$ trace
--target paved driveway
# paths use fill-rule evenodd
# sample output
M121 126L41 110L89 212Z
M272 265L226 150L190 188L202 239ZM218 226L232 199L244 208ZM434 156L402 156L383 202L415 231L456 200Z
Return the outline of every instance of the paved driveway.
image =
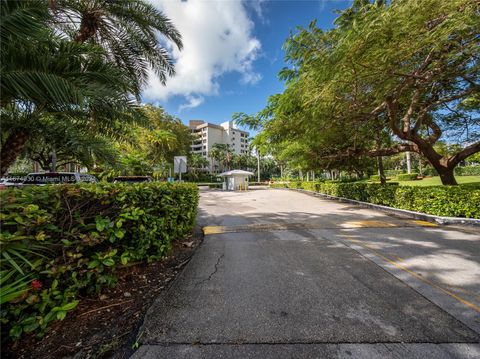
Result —
M480 358L480 236L472 230L435 227L429 224L321 199L293 191L264 189L241 192L206 191L202 193L198 222L205 229L205 240L190 262L168 290L156 302L147 314L141 337L142 346L134 357L179 358L318 358L363 357Z

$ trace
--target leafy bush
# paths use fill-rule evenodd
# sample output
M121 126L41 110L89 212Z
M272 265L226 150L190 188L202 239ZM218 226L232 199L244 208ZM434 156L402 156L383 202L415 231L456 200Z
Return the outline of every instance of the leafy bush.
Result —
M316 182L303 182L302 184L302 188L306 190L318 192L319 190L320 183Z
M480 176L480 166L466 166L464 167L456 167L455 170L455 175L460 176Z
M138 184L102 184L62 185L7 190L0 193L2 204L0 215L1 227L1 306L2 335L8 334L12 337L18 337L24 332L38 331L42 333L51 321L65 318L68 311L75 308L81 296L90 293L98 293L103 287L115 285L115 267L131 262L157 260L169 252L173 240L186 236L191 232L195 219L198 200L198 188L193 184L142 183Z
M474 218L480 218L480 188L477 186L432 186L426 187L402 186L397 189L396 196L396 207L421 212L442 216Z
M378 175L371 175L369 179L372 181L380 181L380 176Z
M397 174L396 180L401 181L406 181L417 180L418 178L418 173L413 173L409 174L407 173Z
M288 187L288 188L292 188L301 189L304 182L300 181L296 181L292 182L289 182Z
M403 173L403 171L401 170L385 170L384 172L385 176L390 177L395 177L399 174Z
M398 186L398 183L390 183L382 185L378 183L346 183L329 181L323 182L306 182L300 183L300 187L298 183L275 183L270 186L273 188L300 188L329 195L398 208L426 213L441 216L461 217L470 218L480 218L480 185L476 184L463 185L459 186L431 186L427 187L407 186Z
M288 188L288 182L275 182L270 184L270 188Z

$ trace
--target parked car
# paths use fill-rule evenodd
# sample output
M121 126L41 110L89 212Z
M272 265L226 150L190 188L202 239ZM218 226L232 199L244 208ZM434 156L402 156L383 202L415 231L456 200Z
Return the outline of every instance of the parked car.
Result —
M94 183L99 182L95 176L88 174L76 172L40 172L38 173L29 173L25 178L23 185L38 185L57 184L80 183Z
M118 176L113 179L113 183L136 183L147 182L151 182L153 181L151 177L149 176Z

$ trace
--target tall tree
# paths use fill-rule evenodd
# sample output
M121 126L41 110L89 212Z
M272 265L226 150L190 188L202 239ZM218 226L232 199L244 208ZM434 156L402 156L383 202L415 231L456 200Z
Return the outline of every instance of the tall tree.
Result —
M216 161L219 164L222 171L230 166L231 166L233 159L233 152L229 146L225 144L223 144L215 143L209 153L209 157Z
M478 49L480 44L480 23L478 19L480 4L476 0L426 1L403 0L387 3L383 1L354 1L352 8L341 14L334 29L324 32L313 23L306 29L300 30L285 42L286 58L291 66L281 71L280 75L286 81L287 87L284 93L272 97L266 110L249 119L260 124L268 135L264 137L271 147L275 146L284 152L291 147L291 154L303 154L306 162L311 165L317 160L343 162L345 158L354 158L365 156L386 156L406 151L419 153L427 159L438 172L444 184L456 184L453 172L458 163L480 150L479 111L480 82ZM434 145L443 136L445 140L464 144L452 154L440 154Z
M112 138L98 134L93 135L82 127L68 122L56 121L55 119L43 118L37 123L38 125L32 135L31 141L29 141L26 147L25 157L39 164L43 170L50 170L55 171L52 160L52 154L55 154L56 162L56 166L79 165L92 170L95 164L108 165L114 167L118 164L119 151L114 147Z
M144 118L130 95L134 90L127 74L115 65L106 61L103 50L95 46L75 43L63 40L47 29L41 39L33 38L28 41L12 34L1 45L1 66L0 81L1 91L2 145L0 163L0 174L4 174L8 168L23 151L31 133L36 127L41 116L52 116L59 119L87 124L92 131L113 131L112 125L120 121L126 123ZM8 15L2 12L2 17Z
M58 0L49 2L37 0L13 0L1 2L1 96L0 100L2 116L15 116L19 120L6 129L2 125L2 147L0 163L0 174L4 173L23 150L36 121L43 115L59 114L91 122L96 125L114 132L118 128L110 126L117 121L143 118L136 104L131 99L132 94L139 98L141 87L145 83L150 67L164 83L167 76L173 74L173 64L157 36L158 30L181 49L181 39L179 33L165 16L151 5L140 0L120 1L76 1Z
M50 9L54 19L54 26L69 35L71 39L80 43L87 42L98 45L105 49L108 57L120 67L126 70L135 84L135 94L139 95L142 87L148 79L149 70L152 69L164 85L168 77L174 74L174 64L167 50L161 44L158 37L158 33L182 50L182 44L181 35L168 18L151 4L143 0L124 0L120 1L102 0L56 0L50 2Z

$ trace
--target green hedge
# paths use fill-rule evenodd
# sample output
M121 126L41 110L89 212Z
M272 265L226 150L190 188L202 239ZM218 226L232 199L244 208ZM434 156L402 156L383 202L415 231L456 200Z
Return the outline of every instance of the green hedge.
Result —
M157 260L169 252L172 241L190 234L194 224L198 202L198 187L193 184L142 183L138 184L117 184L102 183L94 184L47 186L7 190L0 193L2 204L0 215L1 233L1 306L2 336L18 337L24 332L43 332L51 321L65 318L68 311L74 309L83 295L97 293L105 286L112 286L116 283L115 268L130 262Z
M393 207L441 216L473 218L480 218L480 186L476 184L456 186L431 186L427 187L407 186L398 186L398 183L388 183L384 185L377 183L342 183L330 181L324 182L293 182L275 183L271 184L271 188L284 188L303 189L318 192L323 194Z
M455 175L460 176L480 176L480 166L466 166L464 167L456 167L455 170Z
M409 173L402 173L404 174L399 174L396 176L396 180L399 181L406 181L417 180L418 178L418 173L413 173L407 174Z

